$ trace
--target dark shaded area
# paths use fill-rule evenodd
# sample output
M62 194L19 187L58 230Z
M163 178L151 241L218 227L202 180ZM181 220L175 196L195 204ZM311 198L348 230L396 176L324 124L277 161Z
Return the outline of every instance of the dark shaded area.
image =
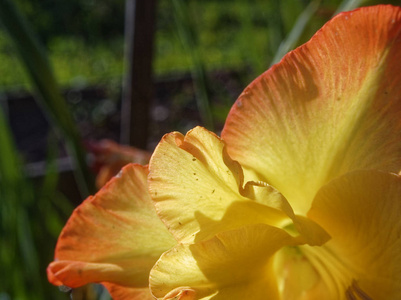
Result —
M144 1L136 0L126 1L125 27L126 55L126 70L125 79L123 87L123 92L121 116L122 120L121 131L121 143L146 149L149 129L149 111L151 104L153 88L152 71L152 66L156 9L156 0L150 0Z
M155 89L150 116L150 129L147 149L151 151L166 132L179 131L183 133L198 125L202 125L196 104L192 80L190 75L184 75L177 77L172 77L158 80L155 85ZM72 112L77 125L82 136L86 140L110 139L119 142L121 114L119 95L110 95L103 86L72 89L64 92L64 96ZM10 125L18 147L26 163L32 163L46 160L47 153L48 136L50 132L50 126L43 112L34 99L32 95L20 92L3 94L1 102L6 109ZM221 71L210 74L211 80L216 87L211 95L217 112L221 111L218 120L218 129L222 128L226 114L229 108L243 89L241 78L245 71L235 71L229 72ZM61 144L59 158L65 158L67 155Z
M80 37L89 42L95 42L99 40L113 38L117 35L122 36L124 29L124 23L123 19L124 13L124 7L123 2L111 0L104 0L100 1L92 0L85 1L79 0L72 0L68 1L58 0L15 0L22 13L26 16L35 29L39 34L43 42L47 43L53 36L69 36L71 35Z

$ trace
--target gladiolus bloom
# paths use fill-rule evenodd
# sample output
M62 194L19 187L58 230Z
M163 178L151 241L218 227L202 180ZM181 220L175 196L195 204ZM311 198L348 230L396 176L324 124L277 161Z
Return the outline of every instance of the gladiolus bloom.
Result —
M240 96L229 113L221 138L201 127L194 128L184 136L176 132L167 134L155 149L148 167L130 165L124 168L120 176L111 180L101 191L76 209L59 237L54 261L48 267L48 278L54 284L75 287L91 282L100 282L106 285L114 299L315 299L401 299L401 179L399 175L401 168L401 9L393 6L375 6L340 14L327 23L309 42L285 56L282 61L256 79Z
M92 164L93 170L97 173L96 182L96 187L100 189L102 187L113 177L118 174L122 167L130 163L135 163L144 165L149 163L151 154L143 150L125 145L120 145L113 141L105 139L98 142L91 142L87 144L88 150L92 153L94 158Z

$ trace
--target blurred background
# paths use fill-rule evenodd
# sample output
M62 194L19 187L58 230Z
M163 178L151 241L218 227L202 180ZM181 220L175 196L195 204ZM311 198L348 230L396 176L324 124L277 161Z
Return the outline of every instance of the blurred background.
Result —
M46 266L51 260L58 235L75 206L103 184L98 180L95 187L95 179L100 169L110 164L110 156L120 159L114 170L131 159L146 163L148 153L118 146L122 144L151 152L165 133L176 130L183 133L199 124L219 134L229 109L244 88L259 75L281 59L284 54L306 41L326 22L337 13L358 7L383 3L400 5L400 1L280 0L121 0L0 0L0 300L51 299L109 299L107 293L98 285L72 291L62 290L47 283Z

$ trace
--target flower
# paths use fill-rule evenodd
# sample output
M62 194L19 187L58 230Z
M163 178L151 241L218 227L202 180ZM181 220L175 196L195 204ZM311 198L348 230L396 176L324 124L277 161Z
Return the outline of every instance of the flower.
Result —
M284 57L282 61L263 74L245 89L230 111L221 138L201 127L194 128L184 136L176 132L167 134L156 148L147 167L132 164L125 167L119 177L113 179L100 191L77 208L60 235L54 261L48 266L48 278L53 284L74 287L91 282L103 282L115 299L286 299L401 299L401 177L401 64L401 8L390 6L374 6L340 14L327 23L310 41Z
M130 163L147 164L149 161L151 154L146 151L133 147L118 144L111 140L104 139L98 142L88 142L87 145L88 150L93 154L92 168L97 173L96 182L96 187L100 189L102 187L113 177L118 174L122 167Z

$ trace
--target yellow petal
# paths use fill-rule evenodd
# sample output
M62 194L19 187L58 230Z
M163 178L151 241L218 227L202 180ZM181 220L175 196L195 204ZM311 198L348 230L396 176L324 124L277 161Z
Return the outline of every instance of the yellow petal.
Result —
M345 269L350 273L343 289L354 295L365 292L372 299L401 299L401 200L401 179L398 175L375 171L358 171L346 175L329 183L319 191L308 215L323 227L333 238L325 245L328 249L327 253L332 253Z
M172 133L165 136L156 149L150 162L149 184L151 196L154 201L159 216L179 242L186 242L199 241L203 239L210 238L221 231L234 229L247 224L265 223L273 225L280 223L283 219L288 218L284 212L249 199L249 190L245 193L242 188L243 180L242 170L238 163L234 161L226 154L224 143L214 134L201 127L198 127L187 133L185 137L179 133ZM266 197L272 194L271 190Z
M231 110L221 137L226 141L228 154L246 169L252 170L264 181L274 186L287 198L296 213L306 214L316 193L321 186L337 176L356 169L379 169L398 173L401 168L401 71L401 8L390 6L379 6L363 8L338 15L328 23L307 43L285 56L282 61L263 74L245 89Z
M298 244L297 240L289 235L283 230L263 224L257 224L230 231L220 233L211 239L194 244L180 244L168 252L164 253L151 272L150 279L150 286L153 294L158 298L162 298L173 290L183 288L190 289L197 299L208 299L213 295L212 299L251 299L255 300L278 299L278 291L272 268L272 258L276 251L284 246Z
M80 286L90 282L109 282L130 287L147 287L149 272L162 253L175 245L175 241L157 216L147 189L147 167L132 164L124 168L119 178L114 178L93 197L88 198L73 213L59 237L55 253L55 261L50 264L48 268L49 279L53 284L74 287Z

